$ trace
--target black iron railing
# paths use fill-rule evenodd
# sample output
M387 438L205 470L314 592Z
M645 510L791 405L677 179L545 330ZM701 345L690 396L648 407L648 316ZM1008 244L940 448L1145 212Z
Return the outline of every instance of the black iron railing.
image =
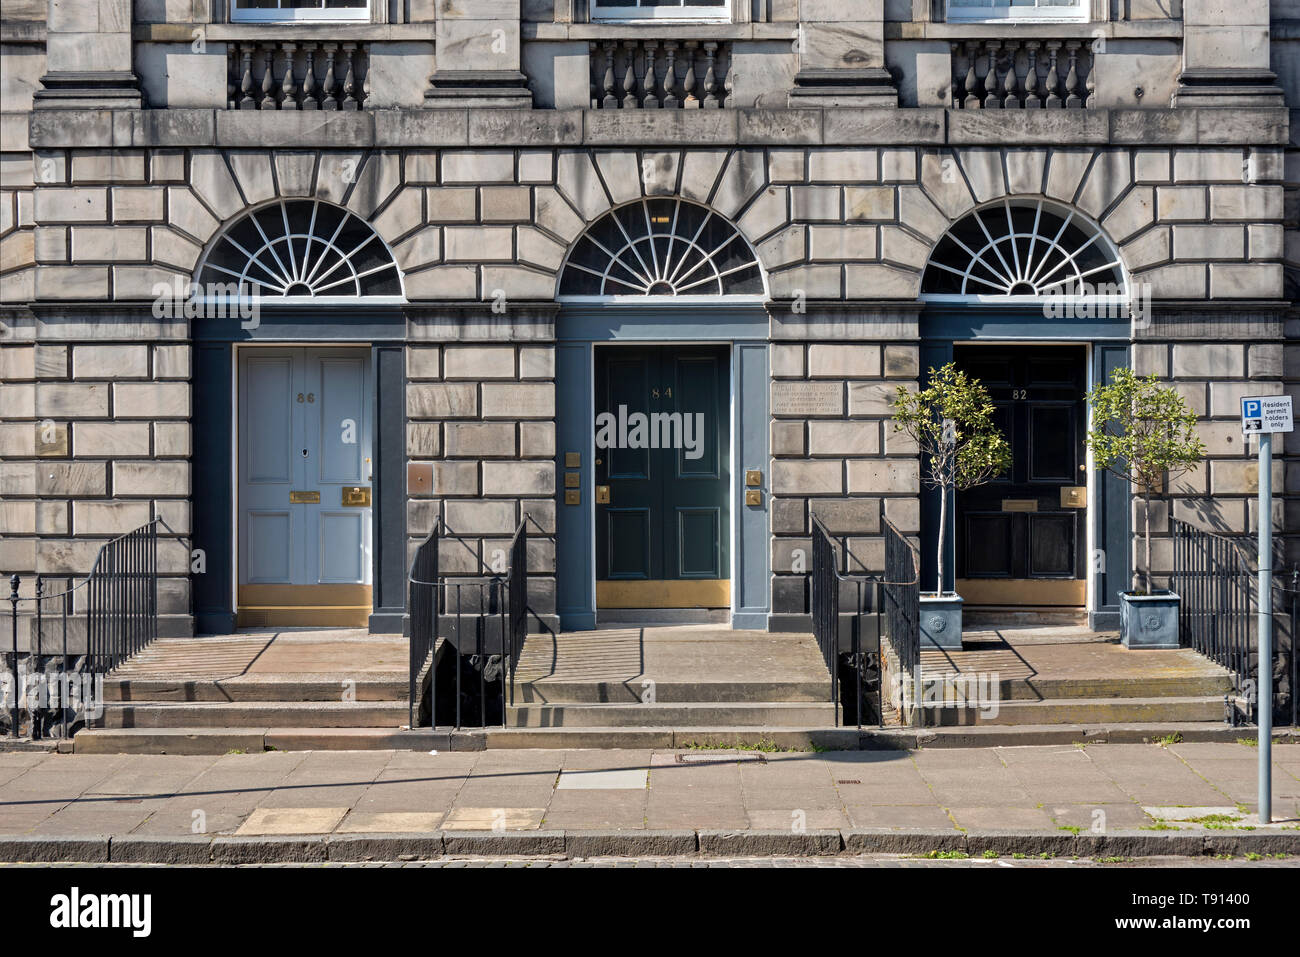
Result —
M885 518L885 580L882 584L883 602L881 707L883 724L884 699L887 692L884 674L887 658L893 671L891 684L899 689L898 702L900 717L914 725L922 724L921 692L919 556L915 547L897 527ZM910 684L912 691L910 716L905 713L906 696L902 691Z
M831 700L837 706L836 720L838 725L840 707L846 700L855 703L857 727L862 727L868 681L865 673L873 666L877 671L877 704L880 721L883 725L886 690L884 680L886 648L884 638L907 627L912 628L912 645L919 648L919 616L914 609L910 618L905 620L890 614L891 595L895 604L905 604L905 595L910 587L916 605L916 562L911 563L912 574L908 577L906 568L889 566L890 540L886 539L887 568L884 576L856 575L841 572L840 550L828 529L814 513L812 517L812 539L813 551L811 603L814 636L832 679ZM868 653L862 645L868 619L874 619L875 633L879 638L876 652ZM841 593L848 584L855 604L853 615L841 622ZM853 683L846 696L841 681L841 667L846 663ZM887 523L887 536L894 535L907 544L895 527Z
M513 699L513 677L526 630L526 530L523 522L515 529L505 573L453 577L439 574L439 547L446 542L474 551L439 519L430 534L417 548L408 582L410 622L409 699L409 727L437 727L445 710L445 722L457 729L468 726L507 725L507 698ZM439 709L439 682L446 680L455 703ZM420 696L427 671L429 685L427 726ZM501 714L495 719L491 712L498 707ZM446 656L447 668L439 668Z
M158 525L176 534L164 520L157 519L107 542L100 548L90 573L57 593L47 593L45 576L36 575L34 595L22 596L20 575L10 577L11 646L6 693L11 735L18 736L22 706L28 711L31 737L43 737L53 714L60 712L60 734L66 737L70 705L79 703L79 683L71 679L73 668L68 639L70 621L75 629L77 592L84 591L86 653L80 669L81 675L103 675L158 638ZM20 686L18 640L20 621L31 623L28 675L45 677L28 681L26 690ZM45 672L51 656L46 654L47 631L54 629L62 666L56 687ZM30 614L22 612L25 605L34 606Z
M1250 665L1257 624L1255 594L1257 585L1251 550L1247 541L1210 533L1173 518L1172 527L1174 557L1170 588L1179 595L1179 636L1181 645L1195 650L1228 670L1233 676L1234 689L1245 701L1250 711L1249 720L1253 723L1257 717L1257 705ZM1236 709L1229 701L1225 706L1227 720L1236 723Z
M506 665L509 669L510 705L514 704L515 673L527 634L527 517L518 527L511 542L507 577L508 631L509 644Z
M48 736L50 717L59 712L59 737L66 737L68 729L68 704L74 689L69 683L72 670L68 642L68 625L73 616L74 592L87 585L83 579L56 593L46 593L47 582L43 575L36 575L33 595L21 596L22 578L16 574L10 577L11 647L3 697L9 716L11 737L20 737L22 710L28 711L29 737L36 739ZM46 632L52 621L56 631L61 667L51 687L46 666L51 656L46 654ZM29 642L29 664L25 683L19 671L19 622L30 623ZM35 606L31 615L22 614L24 604Z

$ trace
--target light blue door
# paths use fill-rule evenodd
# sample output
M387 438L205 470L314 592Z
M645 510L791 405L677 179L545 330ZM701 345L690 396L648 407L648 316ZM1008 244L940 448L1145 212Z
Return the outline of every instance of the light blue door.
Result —
M301 348L244 349L239 362L239 459L240 585L364 585L370 583L371 513L370 503L371 463L370 355L368 350Z

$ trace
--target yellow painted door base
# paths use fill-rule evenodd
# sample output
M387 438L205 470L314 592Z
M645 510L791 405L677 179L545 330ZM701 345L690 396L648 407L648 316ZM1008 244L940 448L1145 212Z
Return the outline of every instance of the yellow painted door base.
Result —
M295 626L366 627L372 608L372 586L355 584L330 585L239 585L238 592L237 627L288 627Z
M1086 598L1086 584L1085 580L1051 579L958 579L955 584L958 593L967 605L1030 606L1084 606Z
M603 609L632 608L728 608L730 604L730 580L689 579L674 580L596 581L596 606Z

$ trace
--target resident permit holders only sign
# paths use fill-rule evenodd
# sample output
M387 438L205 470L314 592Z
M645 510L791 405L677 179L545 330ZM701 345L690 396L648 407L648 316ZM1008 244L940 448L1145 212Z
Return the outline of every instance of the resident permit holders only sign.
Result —
M1277 433L1288 433L1294 431L1293 409L1292 396L1263 396L1259 397L1242 397L1241 404L1242 434Z

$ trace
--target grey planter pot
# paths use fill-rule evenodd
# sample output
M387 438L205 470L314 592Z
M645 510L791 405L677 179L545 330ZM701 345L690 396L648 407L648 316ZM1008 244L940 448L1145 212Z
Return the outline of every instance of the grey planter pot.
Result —
M928 646L948 650L962 650L962 615L963 599L957 595L929 595L921 594L920 599L920 632L922 649Z
M1179 615L1180 597L1172 592L1160 592L1152 595L1132 595L1121 592L1121 639L1124 646L1131 649L1166 649L1179 647Z

